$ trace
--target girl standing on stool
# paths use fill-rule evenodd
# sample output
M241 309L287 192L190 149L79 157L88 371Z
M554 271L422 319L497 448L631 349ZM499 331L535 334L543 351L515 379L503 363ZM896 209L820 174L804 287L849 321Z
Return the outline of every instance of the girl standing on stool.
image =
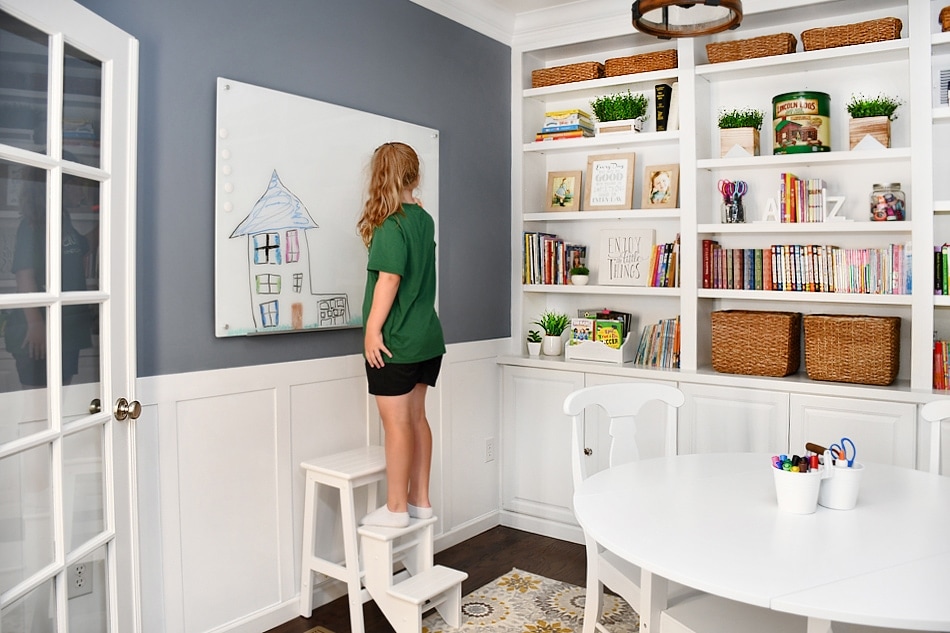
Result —
M384 428L387 482L387 503L363 518L361 524L391 527L406 527L410 518L429 518L433 513L429 497L429 481L432 451L432 437L425 411L426 389L436 384L445 348L441 325L435 310L436 278L434 221L413 195L420 181L420 163L416 152L406 144L391 141L377 148L372 157L368 198L357 226L368 252L367 277L363 305L364 347L369 393L374 395Z

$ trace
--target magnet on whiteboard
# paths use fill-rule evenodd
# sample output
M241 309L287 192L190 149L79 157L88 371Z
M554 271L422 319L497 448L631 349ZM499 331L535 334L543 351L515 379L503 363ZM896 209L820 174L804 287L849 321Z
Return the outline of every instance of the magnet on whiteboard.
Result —
M225 183L224 188L225 192L229 193L233 192L233 184L231 183Z
M221 158L226 160L230 158L230 150L226 149L225 149L221 151Z
M227 129L223 128L222 127L219 131L219 137L222 138L227 138L228 134L228 133Z
M231 202L226 202L221 206L223 206L223 210L226 212L230 212L233 210L233 206Z
M224 165L222 169L222 173L225 175L230 175L232 171L231 167L227 165Z

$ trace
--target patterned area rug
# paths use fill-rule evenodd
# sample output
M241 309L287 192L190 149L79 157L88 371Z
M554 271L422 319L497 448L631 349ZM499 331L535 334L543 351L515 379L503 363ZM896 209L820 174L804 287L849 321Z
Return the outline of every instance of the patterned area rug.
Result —
M515 569L462 598L462 626L458 629L449 628L436 611L423 620L422 633L578 633L582 630L585 599L584 588ZM639 616L624 600L605 593L604 613L601 622L613 633L632 633L639 630Z

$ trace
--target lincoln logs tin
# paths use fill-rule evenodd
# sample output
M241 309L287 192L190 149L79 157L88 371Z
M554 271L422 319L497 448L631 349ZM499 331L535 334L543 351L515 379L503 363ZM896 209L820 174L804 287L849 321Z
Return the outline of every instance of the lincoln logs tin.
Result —
M812 152L831 152L830 134L830 97L827 93L808 91L801 91L782 94L773 98L773 154L786 154Z

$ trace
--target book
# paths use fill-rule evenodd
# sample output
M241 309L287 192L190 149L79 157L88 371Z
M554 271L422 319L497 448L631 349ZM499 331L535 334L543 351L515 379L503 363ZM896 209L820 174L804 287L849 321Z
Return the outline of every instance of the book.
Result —
M594 341L594 319L590 318L579 318L571 318L571 340L575 340L579 341L584 340Z
M578 129L580 130L561 132L552 132L550 133L540 132L535 135L535 142L579 138L588 138L594 136L594 132L583 129Z
M671 87L669 110L666 131L675 131L679 129L679 107L678 103L679 97L678 95L679 91L678 82L674 82Z
M670 107L670 99L672 91L672 86L668 84L657 84L655 87L655 111L656 131L666 131Z
M559 133L583 130L593 133L594 129L592 125L580 124L566 124L564 125L546 125L541 129L541 133L544 134Z
M594 340L601 342L614 349L619 349L623 341L623 324L621 320L607 319L598 318L594 322L595 335Z

